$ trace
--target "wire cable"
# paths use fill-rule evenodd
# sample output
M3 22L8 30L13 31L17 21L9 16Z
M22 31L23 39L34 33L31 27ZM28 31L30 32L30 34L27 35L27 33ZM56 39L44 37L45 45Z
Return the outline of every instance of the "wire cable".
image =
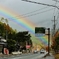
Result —
M48 8L49 7L43 7L43 8L36 10L23 14L21 15L26 15L34 13L41 10L41 11Z
M34 14L30 14L30 15L28 15L27 14L25 15L24 13L22 16L25 16L25 17L20 17L20 20L21 18L29 17L32 16L43 13L53 10L53 8L43 11L42 12L34 13ZM7 19L14 19L16 17L18 20L20 15L17 16L11 17ZM40 9L41 10L45 8ZM33 11L33 12L35 12ZM46 7L45 7L46 8ZM31 13L31 12L30 13ZM26 15L27 15L27 16Z
M23 1L32 3L37 4L48 6L57 8L58 10L59 8L57 6L48 4L38 2L27 0L21 0Z
M47 12L53 10L53 8L40 12L29 15L23 17L30 17L31 15L31 17L35 15L36 15Z
M53 8L50 9L37 13L25 16L26 17L34 16L35 15L47 12L48 11L53 10ZM16 17L11 17L13 18L7 18L10 19L14 19ZM40 22L43 23L45 21L46 22L48 20L44 21L46 20ZM19 19L19 16L16 18ZM38 23L37 22L37 24L38 24Z

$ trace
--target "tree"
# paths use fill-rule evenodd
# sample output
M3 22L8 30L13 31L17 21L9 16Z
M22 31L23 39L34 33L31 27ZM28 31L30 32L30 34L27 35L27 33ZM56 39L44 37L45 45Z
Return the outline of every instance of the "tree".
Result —
M54 44L53 48L55 52L59 50L59 34L58 37L55 38Z
M8 24L8 20L7 19L4 19L4 17L1 17L0 22L4 22L5 21L6 22L6 25ZM6 39L7 39L7 30L6 30ZM6 26L6 27L8 27Z
M6 19L3 18L5 17L1 17L0 22L4 22L5 21L8 25L8 20Z
M21 46L23 46L21 47L26 48L26 44L33 46L32 45L31 36L28 31L18 32L17 31L12 29L8 24L8 23L7 19L5 19L2 17L0 21L0 33L2 34L2 38L3 36L6 40L6 34L8 35L7 44L7 46L10 51L11 52L15 50L15 44L17 44L16 47L17 48L18 43L20 47ZM2 21L6 21L7 23L7 24L2 22ZM6 32L6 31L7 31L8 32Z
M16 42L18 42L20 46L25 47L26 47L26 43L28 45L30 45L32 46L32 42L30 38L31 38L31 35L27 32L29 31L26 31L22 32L18 32L15 37Z
M5 35L4 24L0 22L0 32L3 37Z
M8 40L7 41L7 48L9 49L9 53L13 52L14 50L15 52L15 47L16 41L11 39L10 39Z

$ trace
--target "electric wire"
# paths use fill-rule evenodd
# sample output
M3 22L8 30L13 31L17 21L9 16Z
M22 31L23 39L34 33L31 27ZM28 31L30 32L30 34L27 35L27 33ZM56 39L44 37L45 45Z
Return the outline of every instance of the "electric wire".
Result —
M37 13L34 14L28 15L24 17L25 18L25 17L30 17L30 16L33 16L39 14L47 12L54 9L53 8ZM14 19L16 17L17 19L19 19L19 16L11 17L7 19ZM40 10L42 10L40 9ZM42 8L43 9L43 8ZM23 16L23 15L22 15ZM23 18L23 17L22 17Z
M21 0L23 1L32 3L37 4L48 6L57 8L58 10L59 8L57 6L48 4L38 2L27 0Z
M35 15L36 15L47 12L53 10L53 8L40 12L29 15L25 16L26 17L30 17L31 15L31 17Z
M57 5L52 5L41 3L33 1L27 0L21 0L24 1L32 3L44 5L54 7L58 9L59 9L59 7L55 6ZM57 1L56 2L57 4ZM32 15L31 14L31 16L32 16Z
M55 7L54 10L54 11L53 15L56 16L54 14L56 9ZM56 0L55 5L56 7L57 2Z
M26 16L24 17L28 17L32 16L43 13L54 9L52 8L47 10L46 10L38 13ZM41 23L46 22L47 22L47 19L43 21L40 21L36 22L35 24L37 24L37 26L39 22ZM11 18L7 18L10 19L15 19L13 17ZM19 16L16 18L19 19Z
M46 9L47 8L49 7L45 7L40 9L27 13L22 15L23 16L23 15L27 15L28 16L24 16L27 17L28 17L36 15L47 12L48 11L53 10L53 8L52 8L48 10L43 11L38 13L35 13L33 12L35 12ZM19 16L15 16L15 17L7 18L10 19L14 19L16 17L18 19L19 19ZM32 15L29 15L27 14L31 14ZM34 14L33 14L30 13L34 13ZM23 17L22 17L22 18L23 18Z
M26 15L34 13L41 10L41 11L48 8L49 7L43 7L43 8L32 11L21 15ZM16 15L16 17L17 17L17 16Z

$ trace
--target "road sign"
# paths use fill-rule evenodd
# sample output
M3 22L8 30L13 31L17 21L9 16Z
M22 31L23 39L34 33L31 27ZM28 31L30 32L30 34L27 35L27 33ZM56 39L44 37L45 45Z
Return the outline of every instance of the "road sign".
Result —
M41 33L36 33L35 36L38 37L45 36L45 34Z
M45 28L43 27L35 27L35 34L38 33L44 33L45 35Z
M45 28L43 27L35 27L35 35L36 37L40 37L45 35Z

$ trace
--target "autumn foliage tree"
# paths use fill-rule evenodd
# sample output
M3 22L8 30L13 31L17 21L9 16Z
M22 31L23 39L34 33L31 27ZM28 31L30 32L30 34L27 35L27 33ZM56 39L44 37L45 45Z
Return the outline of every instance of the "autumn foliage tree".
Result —
M28 31L18 32L16 30L12 29L12 26L11 28L7 22L7 24L3 22L0 21L0 32L2 36L2 37L6 39L6 34L7 36L7 47L10 51L10 53L15 50L15 44L17 44L17 42L20 46L25 47L26 47L26 42L27 44L32 46L31 36ZM3 17L2 19L4 19ZM17 47L17 46L16 45L16 47Z
M59 35L54 39L54 43L52 47L56 53L57 52L59 51Z

